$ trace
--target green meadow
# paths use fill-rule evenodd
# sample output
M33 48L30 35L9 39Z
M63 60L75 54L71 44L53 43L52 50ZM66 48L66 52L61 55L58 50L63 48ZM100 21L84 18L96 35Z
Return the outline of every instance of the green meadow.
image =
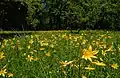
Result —
M33 32L30 34L24 34L16 36L15 36L11 38L2 39L0 43L0 78L120 78L120 32L104 31L100 31L94 30L96 31L92 31L88 30L90 31L81 31L77 34L73 33L69 33L68 31L51 31Z

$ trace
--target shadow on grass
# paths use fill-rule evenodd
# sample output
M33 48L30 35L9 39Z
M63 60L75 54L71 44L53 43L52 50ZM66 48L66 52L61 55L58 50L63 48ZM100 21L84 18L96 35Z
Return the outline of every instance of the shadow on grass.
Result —
M11 38L18 37L30 34L33 34L30 32L26 33L4 33L0 34L0 42L1 42L5 39L10 39Z

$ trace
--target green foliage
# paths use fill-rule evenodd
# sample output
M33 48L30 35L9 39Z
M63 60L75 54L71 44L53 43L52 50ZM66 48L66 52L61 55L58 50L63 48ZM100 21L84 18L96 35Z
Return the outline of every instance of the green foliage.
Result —
M80 34L69 34L68 31L50 31L44 32L46 31L34 32L33 33L28 35L24 35L17 37L17 36L13 38L3 39L0 44L0 77L3 78L13 77L14 78L80 78L84 77L91 78L107 78L105 77L114 78L119 78L120 76L120 36L120 32L100 31L80 31ZM91 48L89 51L88 47L91 45L92 50L92 54L91 53ZM83 55L87 57L88 55L88 57L86 61L84 57L83 59ZM86 69L91 67L95 69L95 70ZM92 58L92 62L88 60L88 58ZM101 64L95 64L98 60ZM94 55L95 56L93 57L91 56L96 52L98 53ZM8 74L10 73L14 74L12 75ZM98 58L94 58L95 57L97 57Z
M29 25L35 28L39 28L40 29L44 28L49 29L67 29L65 28L69 26L69 24L72 24L72 28L78 29L76 28L85 29L115 29L113 30L119 29L120 31L120 9L119 11L120 5L120 1L118 0L73 0L75 1L71 0L13 0L11 1L16 1L21 2L21 4L27 7L27 14L26 18Z
M119 7L119 1L115 1L109 0L110 1L104 0L105 1L99 0L88 0L90 1L85 0L82 0L78 1L75 2L74 0L73 3L71 0L71 4L70 7L72 10L74 15L78 16L78 19L73 19L77 21L79 20L79 23L84 25L87 28L100 28L97 26L101 26L99 27L103 29L105 28L105 29L113 27L111 28L114 29L115 29L119 27L120 26L119 23L120 23L119 20L120 17L117 15L120 15L118 7ZM82 28L81 26L80 28Z
M40 4L41 0L23 0L22 2L26 4L27 6L28 11L27 12L27 17L26 18L31 26L32 24L34 28L35 27L40 23L39 19L40 19L38 14L37 16L37 12L41 11L42 7L42 4Z

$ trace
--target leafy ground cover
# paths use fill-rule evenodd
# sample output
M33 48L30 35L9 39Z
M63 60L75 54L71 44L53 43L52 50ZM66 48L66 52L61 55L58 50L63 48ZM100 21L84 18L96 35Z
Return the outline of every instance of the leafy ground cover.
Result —
M3 39L0 44L0 77L5 78L9 77L18 78L119 78L120 76L120 37L119 32L103 31L82 31L81 30L79 34L71 34L67 32L55 32L49 31L51 32L35 32L31 34L7 39Z

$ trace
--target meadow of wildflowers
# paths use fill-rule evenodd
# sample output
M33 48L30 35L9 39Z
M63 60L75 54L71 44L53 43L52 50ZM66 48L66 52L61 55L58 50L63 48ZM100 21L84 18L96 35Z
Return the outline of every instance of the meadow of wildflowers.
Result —
M3 39L0 43L0 78L120 78L120 37L119 32L103 31L82 31L81 30L79 34L71 34L67 32L54 32L50 31L52 32L39 32L33 33L29 35L23 35L23 36L6 39Z

